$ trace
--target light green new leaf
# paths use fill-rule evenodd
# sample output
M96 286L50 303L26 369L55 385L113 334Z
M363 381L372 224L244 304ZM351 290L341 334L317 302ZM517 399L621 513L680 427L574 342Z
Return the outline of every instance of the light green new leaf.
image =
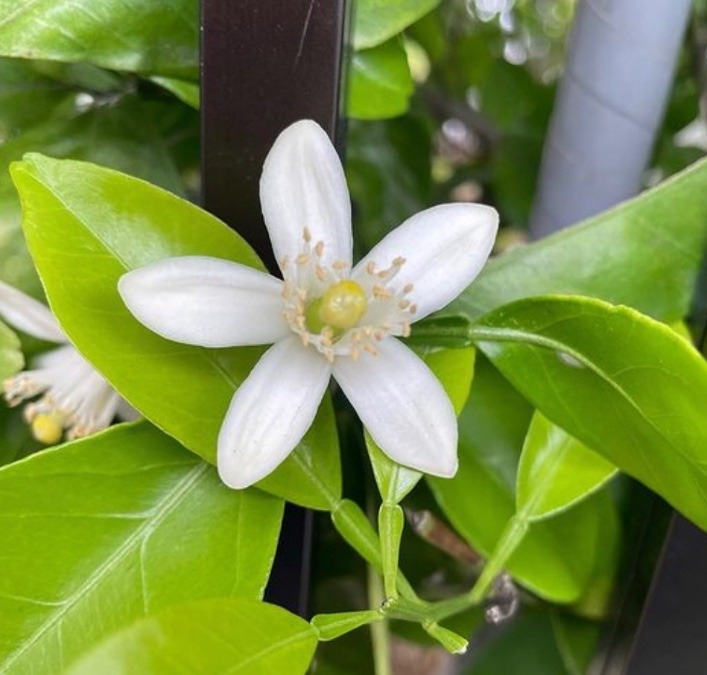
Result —
M496 366L545 416L629 474L649 486L702 528L707 528L707 416L704 409L707 398L707 365L696 350L669 328L630 309L584 298L556 296L523 300L507 305L481 319L473 330L479 346Z
M510 252L490 262L470 287L444 310L445 315L459 313L474 319L499 306L524 297L553 293L586 295L618 304L625 304L662 321L669 323L684 317L688 311L707 237L707 161L706 159L636 198L544 240Z
M353 42L355 49L359 50L376 46L393 37L436 7L441 0L358 0L356 6Z
M118 280L125 272L163 258L182 255L209 255L263 268L259 259L242 239L214 217L186 201L138 179L86 163L29 155L25 161L14 164L11 171L22 201L25 234L52 309L74 344L137 410L185 446L213 463L218 432L234 391L246 377L263 350L259 348L205 349L171 342L156 335L137 322L124 305L117 291ZM306 506L325 509L341 493L338 445L330 401L326 398L312 427L291 457L263 484L263 488Z
M282 501L256 490L232 491L221 484L214 469L145 422L112 428L101 434L39 453L0 470L0 671L8 675L59 672L76 657L122 625L173 604L206 597L238 595L260 598L272 563L282 515Z
M508 522L515 514L515 488L518 459L532 412L527 404L484 359L477 359L474 382L469 400L460 417L460 467L453 479L427 478L439 505L459 533L481 554L488 557L496 547ZM596 569L611 569L618 541L617 516L606 495L598 494L572 510L548 521L531 524L526 536L509 561L507 568L517 580L543 597L560 602L573 602L589 592L595 583Z
M350 117L363 120L385 119L402 115L408 108L414 88L405 50L400 39L393 39L377 47L355 52L352 58L348 98L348 113Z
M237 673L241 675L264 675L268 673L299 675L307 671L317 644L317 633L306 621L275 605L238 598L205 600L178 605L138 621L115 634L68 668L66 675L163 675L169 673Z
M578 501L595 492L617 473L615 466L589 449L564 431L550 422L540 413L536 412L531 423L521 456L518 472L516 495L517 510L528 522L545 519L569 508Z
M106 0L88 3L75 0L0 0L0 54L4 56L70 62L86 62L108 69L161 75L196 80L198 72L198 3L193 0Z

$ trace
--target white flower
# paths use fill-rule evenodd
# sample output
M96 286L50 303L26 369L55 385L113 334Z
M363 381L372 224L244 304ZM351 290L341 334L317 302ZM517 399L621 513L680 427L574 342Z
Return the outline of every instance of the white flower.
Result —
M88 435L107 427L115 416L122 399L103 378L71 345L49 309L39 302L7 284L0 282L0 314L10 325L27 334L40 339L61 344L58 348L46 352L34 359L33 368L19 373L4 382L4 394L9 405L14 406L43 394L40 399L24 407L24 417L29 424L36 439L45 444L53 444L60 441L65 431L68 438L72 439Z
M492 208L471 204L450 204L431 208L412 217L388 235L353 270L350 203L344 173L337 155L326 134L312 121L299 121L282 132L266 159L260 184L261 207L283 280L237 263L208 257L185 257L162 260L122 276L118 290L133 315L152 331L174 341L213 348L274 343L235 393L218 437L217 462L221 479L232 488L245 488L273 471L295 447L311 425L332 374L376 442L394 461L431 474L451 477L457 469L457 426L453 408L441 385L421 359L394 336L408 336L411 323L446 305L474 279L490 254L497 227L497 214Z

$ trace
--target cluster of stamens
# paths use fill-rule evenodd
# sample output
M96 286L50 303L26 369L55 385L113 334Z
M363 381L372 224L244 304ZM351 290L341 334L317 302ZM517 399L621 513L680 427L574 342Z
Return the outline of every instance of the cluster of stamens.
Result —
M68 345L48 352L41 357L44 361L36 370L24 371L4 381L4 396L9 406L15 407L34 398L23 408L23 416L37 441L47 445L58 443L66 432L66 439L71 440L90 435L108 426L114 415L119 400L118 396L101 377Z
M409 336L410 324L417 309L408 297L413 290L413 285L409 283L401 287L392 284L406 260L401 257L395 258L388 267L381 269L370 260L364 270L352 278L349 264L343 261L326 262L325 257L325 245L322 240L313 245L310 230L304 228L302 252L292 261L286 258L280 262L285 277L282 294L284 302L284 317L305 346L313 346L331 363L336 356L349 356L357 361L363 351L377 356L376 344L389 335Z

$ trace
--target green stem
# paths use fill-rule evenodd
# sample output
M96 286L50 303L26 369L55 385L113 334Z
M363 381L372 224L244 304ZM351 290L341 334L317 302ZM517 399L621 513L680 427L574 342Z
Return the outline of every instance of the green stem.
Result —
M514 516L509 521L501 536L496 548L484 567L480 576L468 595L470 604L480 604L487 594L497 576L503 569L509 559L523 539L529 527L528 521Z
M381 554L385 593L387 598L398 598L397 586L398 566L400 542L404 525L404 515L401 507L396 504L384 503L380 507L378 516L379 530L379 535L381 546Z
M388 619L369 624L370 625L375 675L392 675L392 669L390 657L390 632ZM368 602L370 607L380 607L385 599L380 576L372 566L368 564L367 568L368 580Z

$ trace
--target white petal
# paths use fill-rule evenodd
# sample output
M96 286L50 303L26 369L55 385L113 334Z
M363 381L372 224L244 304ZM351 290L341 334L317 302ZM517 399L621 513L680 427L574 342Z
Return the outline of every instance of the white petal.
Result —
M265 161L260 184L261 207L277 261L280 265L287 255L291 261L302 251L304 227L311 232L313 245L320 241L325 243L323 259L326 264L340 259L350 265L352 258L351 207L344 173L338 156L326 133L312 120L302 120L286 128L276 140Z
M4 320L18 330L37 338L53 342L62 343L67 342L67 338L49 309L43 304L20 291L0 281L0 314Z
M396 257L403 257L406 261L395 279L395 285L413 284L413 291L409 297L417 307L415 321L445 306L470 284L482 269L492 249L498 225L498 213L492 208L484 205L459 203L436 206L414 215L385 237L356 267L352 274L352 278L363 275L369 261L375 262L378 269L387 268Z
M274 470L298 444L313 421L329 380L331 368L325 359L314 349L303 347L298 338L293 336L274 345L266 352L235 394L221 428L218 441L218 471L223 482L235 489L248 487Z
M451 403L440 383L422 360L395 338L390 337L377 344L380 353L376 356L363 352L358 362L346 357L335 360L333 371L334 376L376 443L394 461L432 475L451 477L457 470L457 446L458 434L456 417Z
M119 291L130 312L149 329L168 339L187 344L209 347L219 347L269 344L290 334L290 330L282 315L283 306L281 296L282 282L268 274L234 262L202 256L189 256L161 260L126 274L119 280Z

